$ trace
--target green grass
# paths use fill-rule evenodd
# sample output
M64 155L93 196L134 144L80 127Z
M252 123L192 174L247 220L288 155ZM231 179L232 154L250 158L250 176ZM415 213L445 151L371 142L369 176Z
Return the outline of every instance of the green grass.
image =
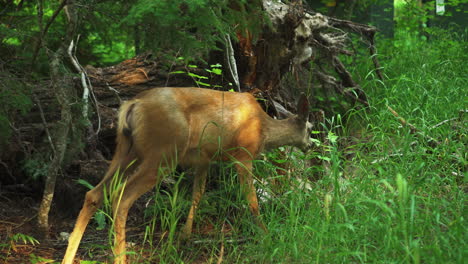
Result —
M309 182L311 188L302 187L301 181L318 178L312 174L318 170L306 166L296 156L292 178L280 179L283 185L274 197L261 203L261 215L270 233L265 234L254 225L239 189L236 178L231 176L233 170L232 165L219 169L221 179L208 179L216 185L205 194L195 221L195 229L212 224L212 233L195 234L190 243L180 244L176 237L190 206L190 192L178 182L172 190L158 194L149 212L147 234L144 241L134 241L145 249L140 252L136 248L139 263L216 263L223 249L223 263L464 263L468 256L466 215L467 167L465 114L460 115L459 111L466 109L468 80L465 64L468 52L465 41L443 34L426 42L408 34L399 33L395 41L381 40L379 58L387 78L384 82L375 78L370 59L363 58L355 70L355 75L366 76L360 83L370 98L371 107L367 110L353 110L342 116L337 115L324 124L329 134L331 145L326 147L324 159L329 161L329 165L320 179ZM274 167L266 162L258 161L256 173L264 178L281 177L274 174ZM420 130L420 134L413 134L388 111L387 106L391 107ZM220 232L223 224L233 229L226 234ZM428 140L429 136L439 141L440 145L434 145ZM151 235L162 226L162 234ZM438 126L432 127L445 120L452 120Z

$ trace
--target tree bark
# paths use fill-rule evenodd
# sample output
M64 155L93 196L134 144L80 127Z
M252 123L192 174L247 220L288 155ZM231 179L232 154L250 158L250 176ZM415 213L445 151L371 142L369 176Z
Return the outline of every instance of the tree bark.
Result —
M54 140L54 148L52 160L48 166L48 168L42 200L38 213L38 225L44 236L48 239L49 231L49 214L54 194L57 177L61 168L67 148L69 136L72 124L72 111L71 106L73 101L75 101L72 79L60 70L68 45L74 36L77 20L77 15L75 11L73 0L68 0L66 7L65 5L68 19L67 31L63 41L58 50L54 52L50 51L50 65L52 86L56 96L60 109L60 120L55 125L54 130L55 132L53 136Z

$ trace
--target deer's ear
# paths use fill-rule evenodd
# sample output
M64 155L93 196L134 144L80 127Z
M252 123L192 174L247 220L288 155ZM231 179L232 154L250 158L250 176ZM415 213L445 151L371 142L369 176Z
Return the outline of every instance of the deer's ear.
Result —
M305 94L303 93L302 93L299 99L297 107L297 113L302 120L306 121L308 120L309 112L309 103L307 98Z

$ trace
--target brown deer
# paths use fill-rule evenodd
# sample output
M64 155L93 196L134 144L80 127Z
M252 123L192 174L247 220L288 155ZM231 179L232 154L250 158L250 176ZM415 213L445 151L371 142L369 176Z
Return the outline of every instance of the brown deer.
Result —
M267 230L259 218L259 207L252 176L252 162L261 152L285 145L295 146L305 151L310 145L309 137L308 102L303 94L299 100L298 107L298 115L282 120L273 119L265 113L252 95L248 93L224 92L198 88L166 88L152 89L141 93L121 106L118 122L116 151L106 175L95 188L86 193L84 204L79 214L62 263L72 264L82 236L90 219L100 206L103 200L103 190L118 171L126 169L125 176L126 183L120 196L112 202L115 232L115 263L126 263L125 242L125 228L128 211L136 199L151 189L162 180L164 170L173 170L177 164L195 169L191 207L185 225L182 230L182 236L186 238L190 236L194 217L200 200L204 192L208 167L211 160L217 159L234 161L238 174L238 178L251 212L262 229Z

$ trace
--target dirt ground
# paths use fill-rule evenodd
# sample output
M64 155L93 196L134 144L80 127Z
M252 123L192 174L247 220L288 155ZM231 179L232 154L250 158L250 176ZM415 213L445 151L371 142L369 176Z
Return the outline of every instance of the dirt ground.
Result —
M53 205L49 218L50 226L49 239L44 239L38 229L36 224L40 198L21 195L16 192L10 192L0 191L0 264L29 264L60 263L67 246L67 241L60 236L61 231L71 233L75 223L76 212L71 214L62 209L57 208L57 201ZM107 228L98 231L95 224L91 222L86 231L75 259L76 264L82 259L108 262L112 257L112 251L109 247L109 238ZM131 243L134 251L142 252L138 241L143 241L146 225L143 218L145 205L153 194L148 193L133 206L129 213L127 224L127 242ZM193 234L198 234L205 238L211 236L215 231L212 225L207 221L194 230ZM192 257L191 263L204 263L208 260L204 253ZM35 238L39 243L24 243L23 238ZM227 227L224 231L227 236L232 232L231 228ZM147 259L144 253L140 253L141 258ZM164 235L157 232L156 237L163 237Z
M49 218L50 224L50 230L48 239L43 238L36 225L37 217L37 211L39 207L39 199L28 197L21 197L14 193L2 192L0 195L0 264L39 263L57 263L61 261L67 246L67 241L60 236L61 231L71 233L75 222L75 218L68 215L61 215L56 208L52 208ZM89 225L82 242L76 258L75 263L79 263L79 258L91 259L101 261L105 261L112 252L108 247L108 236L107 229L103 230L97 231L93 225ZM130 231L129 237L141 235L144 231L144 228L139 228L134 226L142 226L134 215L135 211L129 218L129 222L132 227ZM39 243L32 244L31 242L24 243L23 238L27 240L30 238L36 239Z
M0 263L10 264L23 263L51 263L44 259L55 260L59 260L64 252L66 243L57 236L63 230L69 230L73 223L73 219L61 219L56 215L51 215L50 219L51 223L51 235L50 239L42 239L40 234L36 225L37 210L39 206L38 202L30 197L20 197L11 193L0 193ZM24 234L35 239L40 243L33 245L30 243L23 243Z

